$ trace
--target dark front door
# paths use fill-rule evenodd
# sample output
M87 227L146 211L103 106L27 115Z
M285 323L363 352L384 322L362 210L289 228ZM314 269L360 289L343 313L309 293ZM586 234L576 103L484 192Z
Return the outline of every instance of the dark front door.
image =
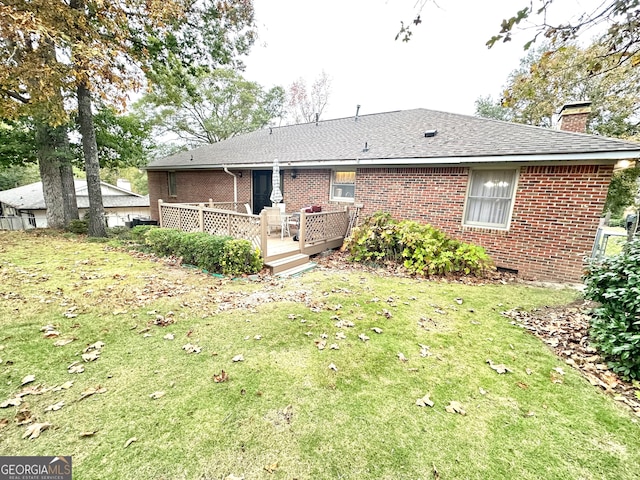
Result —
M270 198L272 190L272 170L253 170L253 214L260 214L263 208L272 205ZM280 175L280 185L281 191L284 195L283 174L281 170Z
M253 214L259 214L265 206L271 206L270 198L272 187L272 170L253 170Z

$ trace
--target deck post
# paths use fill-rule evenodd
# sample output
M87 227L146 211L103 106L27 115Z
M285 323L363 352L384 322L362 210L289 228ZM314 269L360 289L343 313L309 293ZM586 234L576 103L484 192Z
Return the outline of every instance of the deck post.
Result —
M306 232L306 214L303 208L300 213L299 232L298 237L299 235L299 244L301 253L305 254Z
M208 202L209 204L209 208L214 208L214 203L212 198L209 198Z
M200 232L204 232L204 205L205 204L201 203L198 205L199 213L199 230Z
M267 215L267 211L263 209L260 214L260 242L262 253L263 259L266 259L268 255L267 250L268 237L267 230L267 222L268 224Z
M160 199L158 201L158 209L159 223L159 227L162 228L163 227L163 223L162 208L163 201L164 200Z

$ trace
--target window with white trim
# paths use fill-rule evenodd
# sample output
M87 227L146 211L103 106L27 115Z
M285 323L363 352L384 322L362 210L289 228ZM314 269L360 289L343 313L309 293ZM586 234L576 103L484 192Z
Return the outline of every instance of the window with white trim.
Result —
M355 185L356 171L333 171L331 181L330 199L334 201L353 202L355 194Z
M504 229L508 228L512 211L517 177L517 170L511 169L509 170L472 170L467 195L463 225Z
M177 190L176 173L174 172L168 172L168 190L169 196L174 197L178 196L177 195Z

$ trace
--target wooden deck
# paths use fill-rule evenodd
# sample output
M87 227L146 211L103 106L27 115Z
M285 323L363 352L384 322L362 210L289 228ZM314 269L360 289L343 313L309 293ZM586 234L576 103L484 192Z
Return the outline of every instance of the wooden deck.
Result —
M267 238L267 249L269 257L276 256L283 254L296 253L300 253L300 247L298 241L294 241L292 237L284 237L284 239L280 238L279 232L275 232Z

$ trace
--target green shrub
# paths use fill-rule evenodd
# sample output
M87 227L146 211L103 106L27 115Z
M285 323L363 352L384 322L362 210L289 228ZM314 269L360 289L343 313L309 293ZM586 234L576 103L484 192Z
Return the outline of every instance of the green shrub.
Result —
M154 228L147 231L145 235L146 241L152 252L159 256L175 255L181 257L184 264L194 265L211 273L222 273L226 275L238 275L246 273L256 273L260 271L263 265L260 251L254 248L250 242L245 240L238 240L228 236L213 236L203 232L187 233L172 229Z
M129 229L130 238L135 242L143 245L146 241L146 236L149 231L159 227L152 225L138 225Z
M469 244L450 238L443 232L431 226L408 220L397 222L388 213L378 212L365 220L362 225L354 229L351 236L346 242L346 247L349 251L351 260L362 262L371 262L381 264L388 262L401 262L409 272L419 275L440 275L452 273L472 274L478 276L483 275L486 270L493 268L491 260L482 247Z
M592 262L588 265L585 280L586 285L585 296L599 303L592 313L590 324L590 336L594 344L608 361L613 371L627 379L640 379L640 239L636 239L626 245L622 253L615 256Z
M72 233L79 234L88 234L88 221L85 219L81 220L75 219L70 221L66 229L68 231Z
M150 248L152 252L159 256L179 255L181 241L181 237L187 233L185 233L175 229L158 228L149 230L146 236L146 243Z
M223 249L223 257L221 261L221 270L224 275L236 275L246 273L257 273L262 269L263 263L259 249L254 248L250 241L239 239L233 239L225 242Z

